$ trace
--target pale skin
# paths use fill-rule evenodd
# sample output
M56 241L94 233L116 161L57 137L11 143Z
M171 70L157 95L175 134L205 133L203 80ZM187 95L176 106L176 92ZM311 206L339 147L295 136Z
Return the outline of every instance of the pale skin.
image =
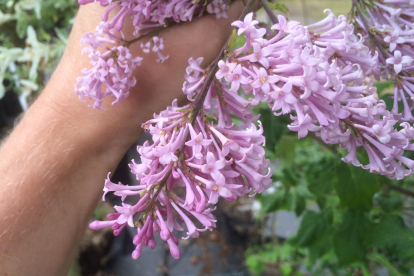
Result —
M0 242L0 275L16 276L35 275L66 275L77 250L77 246L90 219L94 209L101 197L104 181L108 172L113 172L122 157L128 149L142 134L141 124L171 104L172 100L177 98L184 104L185 98L181 91L187 60L191 57L204 57L203 67L206 68L215 58L231 33L231 22L237 20L243 8L243 3L239 1L232 4L228 12L228 18L216 20L214 15L205 16L192 22L174 26L162 31L159 35L164 39L165 48L164 53L171 56L164 64L155 63L156 54L142 54L138 44L131 46L133 54L145 57L143 65L136 70L137 85L131 92L129 98L112 107L109 101L104 103L105 111L88 108L86 103L80 101L73 88L82 68L90 67L88 56L82 56L79 41L85 32L92 31L99 22L104 9L96 4L91 4L81 7L75 21L64 56L43 92L25 115L19 124L0 148Z

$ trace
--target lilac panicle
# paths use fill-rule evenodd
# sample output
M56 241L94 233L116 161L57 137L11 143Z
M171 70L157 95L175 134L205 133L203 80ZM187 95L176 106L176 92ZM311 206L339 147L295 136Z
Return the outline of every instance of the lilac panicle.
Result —
M128 48L123 46L117 46L122 39L110 31L102 24L96 28L102 31L103 36L98 36L92 33L85 34L80 44L87 44L82 53L89 53L90 62L93 67L90 69L83 69L81 72L83 76L77 78L77 82L75 86L75 91L83 101L85 96L95 103L89 106L95 108L102 109L101 104L106 96L115 98L114 104L120 102L129 95L129 90L137 83L133 73L136 67L141 65L142 57L133 57ZM115 45L110 48L105 45L109 44Z
M114 229L114 234L119 234L124 227L137 227L137 233L132 242L137 246L131 255L135 259L140 257L142 246L155 247L154 232L159 232L162 239L168 242L172 256L176 258L181 257L175 230L184 232L183 239L198 237L200 232L215 228L216 219L212 212L220 197L231 202L243 194L253 195L262 191L271 185L272 172L269 168L270 161L264 158L265 154L263 147L265 140L260 122L256 126L253 122L258 118L253 113L250 103L234 91L230 91L222 81L216 80L205 91L201 91L201 87L206 77L206 71L200 67L203 58L195 60L191 58L186 73L187 84L184 84L183 90L191 99L196 98L192 103L179 108L176 101L169 107L141 126L152 135L152 143L146 142L137 148L141 159L140 165L133 161L130 167L132 172L141 183L137 187L111 183L108 176L103 193L113 192L123 200L130 195L140 195L140 199L134 206L124 203L120 206L114 206L117 212L109 215L109 221L94 221L89 225L93 229L110 226ZM232 116L238 117L241 121L237 124L233 123ZM199 97L200 93L205 93L205 99ZM200 85L193 84L201 81Z
M226 51L226 59L217 62L217 72L201 68L202 58L190 58L182 89L190 103L179 108L175 100L171 106L141 126L153 137L137 149L141 160L139 164L132 161L129 168L141 184L134 186L112 183L109 178L105 181L104 196L111 191L122 199L122 206L115 206L115 212L108 215L108 221L94 221L89 225L93 229L111 226L117 236L126 227L134 227L138 230L132 241L136 247L131 256L135 259L140 258L143 246L156 247L154 233L159 232L160 238L168 243L172 257L177 258L181 256L177 232L182 230L183 239L198 237L200 232L211 230L217 225L213 212L220 197L231 202L241 195L261 193L272 184L269 160L265 159L263 128L252 110L255 105L265 101L276 115L290 114L291 122L287 127L301 138L313 132L327 144L337 144L349 153L341 160L391 178L401 179L411 174L414 169L414 161L404 156L405 150L414 151L414 129L408 122L412 120L410 103L414 98L412 91L414 79L410 74L412 59L403 44L409 41L410 32L402 39L391 33L384 33L383 42L389 41L391 54L384 57L383 52L370 50L367 36L355 34L355 29L345 16L337 17L327 9L327 18L308 26L279 16L271 31L260 27L251 13L232 24L245 39L244 45L237 49ZM149 29L162 25L167 17L177 21L191 19L199 2L147 2L101 0L99 4L109 7L96 34L90 34L82 40L87 46L84 52L90 52L93 69L83 71L84 77L78 80L77 93L95 100L95 107L99 107L104 95L115 96L117 103L128 94L123 88L135 81L130 73L132 67L140 65L141 59L133 58L123 43L122 24L126 16L132 16L137 37ZM394 95L396 103L389 112L384 102L379 99L371 77L380 75L392 71L397 84ZM160 51L164 49L162 38L155 36L141 44L144 53L151 51L157 52L161 63L167 58ZM390 18L396 18L400 11L390 10L390 5L407 5L405 0L384 0L382 4L372 4L390 13ZM206 6L207 11L225 18L226 2L214 0ZM369 164L361 164L357 157L357 148L365 150L369 159ZM131 195L140 195L139 199L133 206L123 201ZM107 14L112 9L119 10L113 19L108 20ZM399 114L398 101L403 101L404 110ZM86 4L94 1L86 0L79 3ZM109 44L118 45L114 48L107 48ZM212 71L216 77L211 81ZM404 24L409 24L404 15Z
M387 110L384 102L379 99L370 77L377 73L379 66L378 53L370 51L365 44L365 37L354 35L354 26L348 22L345 16L336 17L331 11L327 10L328 16L324 19L306 27L295 21L287 22L283 16L278 17L279 22L271 27L277 32L267 37L267 31L259 27L250 13L243 21L237 21L232 24L239 28L238 34L245 36L245 45L228 53L226 60L219 64L220 68L216 76L224 90L230 92L240 87L244 94L251 95L248 104L255 105L261 102L267 102L275 115L290 114L292 122L287 128L297 132L300 139L313 132L327 144L337 144L349 152L343 161L368 169L372 172L385 175L391 178L401 179L413 172L414 162L403 156L404 150L413 150L410 142L413 138L413 129L407 122L411 117L411 112L406 114L403 122L398 123L401 117ZM369 164L363 165L358 161L356 152L357 147L363 147L369 155ZM389 59L388 63L410 63L413 59L398 55L393 60Z
M376 77L394 81L395 88L394 99L394 105L391 111L394 115L394 119L400 122L413 122L414 118L412 114L414 94L413 63L414 49L413 51L414 41L414 14L413 1L409 0L385 0L381 1L372 1L368 4L361 1L357 1L355 6L356 12L350 14L350 20L353 20L358 27L356 30L367 38L365 43L368 45L372 41L370 45L380 53ZM399 103L403 107L399 108ZM363 11L367 11L365 15Z
M82 76L77 78L77 82L75 86L75 91L83 101L85 97L95 102L90 107L102 109L101 104L105 97L115 98L113 104L117 103L128 97L130 89L135 86L136 80L132 74L136 67L141 65L143 57L133 57L129 49L130 45L146 38L146 42L141 42L141 47L144 53L156 52L159 57L155 60L160 63L167 60L170 56L163 53L164 48L163 39L157 36L159 30L172 22L191 21L193 17L201 16L205 12L216 14L216 18L227 17L226 11L229 6L229 0L219 0L209 1L206 9L200 1L179 0L175 1L123 0L119 1L105 0L77 0L82 5L99 2L101 6L108 7L102 16L102 21L96 28L95 32L86 33L80 43L86 45L82 53L88 53L92 68L81 70ZM133 34L136 38L132 40L126 40L123 31L124 23L127 19L132 20L134 30ZM109 12L115 12L114 17L109 17Z
M132 19L135 31L134 30L134 35L138 37L140 35L148 29L165 25L169 19L176 22L183 21L191 21L195 17L201 16L206 9L208 13L215 14L217 18L223 17L227 18L226 10L229 8L229 1L219 0L215 0L206 2L208 8L204 8L205 3L198 1L181 0L169 1L139 0L125 0L117 1L103 0L99 1L85 0L78 0L79 4L83 5L96 2L99 2L101 6L108 7L102 17L102 21L108 23L109 28L121 31L125 20L128 18ZM117 11L115 15L110 20L108 16L111 10Z

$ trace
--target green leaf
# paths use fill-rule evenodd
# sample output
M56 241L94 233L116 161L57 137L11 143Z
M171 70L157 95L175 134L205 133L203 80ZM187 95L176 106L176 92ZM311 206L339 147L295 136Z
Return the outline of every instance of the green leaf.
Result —
M335 167L335 176L333 180L334 187L338 194L342 206L347 207L351 209L369 211L372 207L373 195L380 190L380 185L376 176L368 171L342 162L336 162Z
M68 35L66 31L62 29L56 28L54 28L55 32L57 36L63 43L67 44L68 40Z
M272 9L278 10L284 13L289 14L289 11L285 4L279 3L271 3L267 2L268 6Z
M382 92L386 89L394 86L394 82L392 81L380 81L382 82L378 82L374 83L374 85L377 89L377 94L382 95Z
M321 260L327 253L329 254L336 255L333 253L329 253L333 251L333 246L331 233L329 233L329 234L318 239L318 242L314 243L308 247L309 251L309 262L312 264L316 264L316 263L321 261Z
M316 198L316 202L318 206L320 209L324 209L326 205L326 198L322 196L320 196Z
M385 256L379 253L374 252L368 256L368 258L378 263L386 268L389 272L391 276L403 276L398 271L389 261Z
M45 41L49 42L51 38L51 35L43 29L39 29L38 34L39 32L39 40Z
M394 254L402 259L411 260L414 256L414 229L407 227L401 217L397 215L391 214L385 214L379 223L371 225L367 232L370 233L367 237L367 243L381 249L384 249L388 251L388 253Z
M16 27L16 31L19 38L24 38L26 34L28 26L29 26L28 22L24 20L20 21L18 21Z
M260 200L262 205L261 210L262 212L267 213L273 212L278 210L282 208L282 206L286 205L286 199L289 193L285 190L277 190L277 191L271 194L267 194L262 196Z
M262 195L259 199L262 205L261 210L264 213L268 213L284 209L290 210L295 212L297 216L300 216L306 208L306 199L314 197L307 189L306 184L300 184L296 186L292 186L291 182L296 183L295 181L289 180L285 177L278 179L285 184L275 192L271 194Z
M276 146L276 157L281 158L286 165L288 164L292 164L294 160L296 154L295 153L295 148L298 142L297 136L295 135L290 135L284 134L286 135L282 135L279 141Z
M194 110L191 108L186 108L184 109L180 109L176 111L178 112L182 112L183 113L188 112Z
M375 198L383 210L387 212L391 212L402 207L403 203L403 202L399 196L393 196L381 194Z
M341 266L350 264L354 262L365 262L365 256L367 252L367 248L364 243L364 237L366 225L370 222L365 218L364 213L359 211L346 211L344 215L342 225L336 232L333 239L333 244L335 252L338 258L339 264Z
M291 244L287 243L283 243L283 244L277 246L279 259L283 261L285 261L291 259L294 254L296 249Z
M260 109L260 120L263 126L263 134L266 139L266 152L268 153L269 151L273 153L276 151L276 146L284 133L288 131L287 124L287 118L283 117L285 116L275 117L271 109L267 107Z
M229 51L235 46L237 38L237 33L235 29L234 29L227 45L227 48L225 48Z
M294 187L298 185L299 181L299 176L297 172L298 171L291 167L285 167L280 171L276 173L277 180L281 181L285 186L290 187Z
M261 261L255 256L248 256L246 259L246 264L251 273L255 274L259 274L263 272L265 269L265 264Z
M295 212L296 216L300 216L304 211L306 208L306 199L313 199L313 195L311 194L307 188L306 184L302 183L301 184L297 184L298 180L296 179L293 183L293 184L288 185L290 186L288 191L290 196L286 198L289 209ZM286 181L283 180L282 181L285 185Z
M286 263L284 264L280 264L279 268L282 275L284 276L288 276L292 274L293 272L293 268L291 264Z
M295 193L294 192L290 198L289 206L290 204L290 210L293 210L298 217L303 213L306 208L306 202L305 198L299 196Z
M210 115L206 115L206 118L210 120L214 120L217 121L217 119L214 115L208 114ZM179 112L183 112L183 111L179 111ZM184 112L188 112L186 111L184 111ZM184 110L186 109L181 109Z
M298 196L309 199L313 199L314 197L314 195L309 191L308 187L305 183L301 183L295 187L295 192L296 192Z
M317 243L319 240L327 235L332 231L332 227L333 215L332 209L328 208L319 213L312 211L307 211L304 215L299 229L297 235L294 240L294 243L299 246L307 247Z
M305 175L305 177L308 183L308 188L310 192L317 196L323 196L328 193L330 193L333 189L332 181L335 175L334 163L331 158L325 158L318 163L311 163L307 169Z
M77 258L75 258L71 265L70 269L68 273L68 276L77 276L82 275L82 270Z
M266 244L257 252L256 256L257 255L261 261L271 263L276 263L278 259L279 255L279 246L277 246L273 244Z
M235 46L236 48L240 48L245 44L246 40L244 35L240 35L242 36L237 36Z

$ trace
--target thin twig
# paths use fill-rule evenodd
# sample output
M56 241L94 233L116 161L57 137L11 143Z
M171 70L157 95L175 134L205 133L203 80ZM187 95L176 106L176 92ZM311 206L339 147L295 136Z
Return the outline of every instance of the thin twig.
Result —
M154 206L154 204L159 194L163 188L167 183L167 181L172 171L173 164L171 164L169 169L168 171L163 178L158 184L159 186L157 190L153 195L148 205L144 210L142 213L145 214L152 210ZM155 187L155 186L156 185L152 186ZM172 161L171 163L173 163Z
M277 24L278 22L278 20L274 13L273 13L271 9L266 2L268 1L266 0L259 0L262 6L269 17L272 23L273 24Z
M218 63L224 56L228 43L231 38L231 35L222 48L219 54L212 64L207 69L208 73L200 92L197 97L194 103L194 108L191 120L191 122L193 125L195 121L198 114L202 108L209 89L211 84L215 77L215 75L218 70ZM239 18L241 22L243 19L250 10L255 1L256 0L249 0Z
M123 41L122 44L124 46L128 46L145 38L158 35L158 34L161 30L166 28L170 26L167 25L162 25L164 26L157 27L155 30L144 35L129 41Z
M170 254L169 245L168 247L167 242L164 242L164 255L162 269L163 276L169 276L169 258Z
M387 185L388 188L392 190L396 191L408 196L413 197L414 197L414 191L412 190L407 189L403 187L396 185Z
M320 144L323 148L330 150L332 153L337 154L338 154L338 152L337 148L329 144L324 143L321 139L314 134L314 133L311 132L307 135L310 137L315 141Z

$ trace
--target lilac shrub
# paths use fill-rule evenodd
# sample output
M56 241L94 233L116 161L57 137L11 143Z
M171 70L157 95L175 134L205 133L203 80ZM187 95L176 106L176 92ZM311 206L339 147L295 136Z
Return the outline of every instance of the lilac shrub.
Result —
M265 2L261 1L273 22L272 28L262 27L248 11L255 0L250 0L238 21L232 24L245 42L241 47L233 50L226 44L215 61L206 70L200 67L203 58L189 58L182 90L190 103L179 108L175 100L171 106L141 126L152 135L152 141L137 147L142 162L131 161L130 167L140 184L135 186L111 183L109 175L105 183L103 201L107 193L112 192L124 201L128 196L139 195L141 199L134 205L124 204L115 207L116 212L108 215L109 221L94 221L89 225L93 229L111 226L117 236L126 226L138 229L133 241L136 247L132 254L134 260L140 257L143 246L156 247L154 233L158 231L162 240L168 242L172 256L179 259L178 231L183 231L183 239L199 237L198 233L215 228L214 207L220 197L232 202L245 193L251 196L262 192L272 184L270 162L265 158L263 128L252 108L260 103L267 103L276 116L290 114L291 122L287 127L298 134L299 139L313 133L328 144L336 144L348 152L343 161L393 179L401 179L411 174L414 167L414 161L404 156L404 151L413 151L414 128L409 124L411 111L402 117L395 108L389 112L384 102L378 98L372 79L393 69L396 83L409 83L411 78L407 72L411 69L410 49L401 44L411 41L406 37L393 39L392 33L384 33L383 41L388 41L395 54L384 57L382 52L369 47L370 36L359 34L345 16L336 16L327 9L327 18L308 26L271 14ZM128 90L137 83L132 74L143 58L131 56L128 48L130 44L140 41L144 53L151 51L158 52L158 63L166 60L162 38L158 36L158 30L167 20L186 21L205 12L215 13L217 18L226 17L227 2L215 0L202 8L197 1L147 1L125 0L114 2L102 0L100 4L108 7L95 33L86 34L81 42L87 45L83 52L89 54L93 68L83 70L75 89L81 98L85 96L96 102L91 106L98 109L105 96L116 97L115 104L128 96ZM124 19L128 16L132 18L137 39L126 41L122 32ZM357 148L363 149L369 157L369 164L361 164L357 157ZM387 4L406 6L408 1L391 1ZM108 19L108 12L114 9L118 11L112 19ZM406 97L402 95L395 98L406 102ZM410 85L406 84L402 88L410 91ZM367 22L368 18L354 20ZM405 16L402 24L408 24ZM79 1L86 4L94 1ZM403 34L410 36L409 30Z
M156 247L153 232L160 232L160 237L169 243L171 253L174 258L180 258L178 240L172 230L185 231L185 239L198 237L199 232L214 229L216 220L212 212L220 196L231 202L243 194L253 195L262 192L271 185L272 172L269 167L270 161L264 158L265 152L263 147L265 140L260 122L257 127L253 122L259 118L253 115L253 110L249 102L234 91L227 91L221 82L214 80L214 74L217 69L217 63L209 70L205 70L200 67L203 58L194 59L190 57L185 76L186 81L183 86L183 90L191 102L186 106L178 107L175 100L171 106L141 126L152 135L152 145L148 141L137 149L141 156L141 163L137 164L133 161L130 168L140 182L139 186L128 186L112 183L108 177L105 183L104 193L113 192L124 201L127 196L140 195L140 200L134 205L115 206L116 213L109 214L110 221L94 221L90 225L94 230L111 225L116 236L127 226L137 228L137 233L133 240L136 248L131 255L136 259L140 257L142 246ZM96 66L101 69L92 71L104 78L111 73L116 75L124 70L123 66L114 67L112 59L105 61L98 58ZM177 186L185 190L185 197L181 198L173 191ZM241 121L237 124L233 123L232 116L237 116ZM100 83L93 93L100 92ZM99 79L95 83L101 82L108 86L103 80ZM184 222L185 230L178 222ZM133 218L140 213L138 219Z

